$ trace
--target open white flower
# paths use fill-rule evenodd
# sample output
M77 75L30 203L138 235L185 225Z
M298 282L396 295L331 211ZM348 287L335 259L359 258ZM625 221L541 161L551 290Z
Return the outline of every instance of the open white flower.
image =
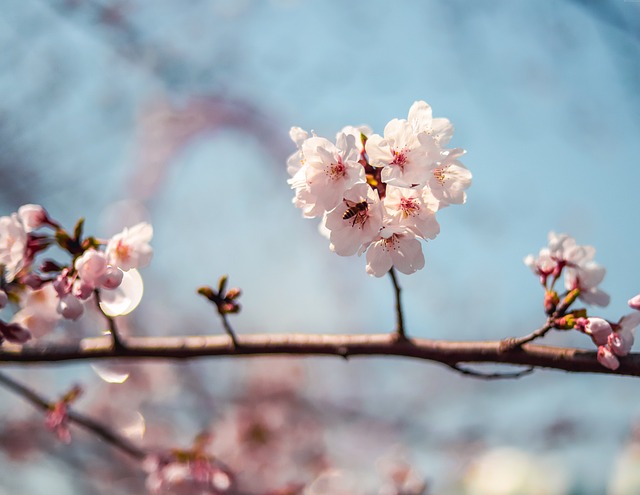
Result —
M383 228L377 237L368 246L366 258L367 262L366 272L379 278L387 273L392 267L396 267L401 273L410 274L424 267L425 261L421 245L415 234L405 227L391 225Z
M124 229L121 233L117 234L110 239L107 245L106 252L107 259L109 264L117 267L124 271L145 266L150 262L153 252L153 250L149 243L153 235L153 227L144 221L132 227Z
M416 133L409 122L405 120L393 119L386 126L384 130L384 137L374 134L367 141L366 148L371 165L375 167L383 167L381 175L382 181L388 184L404 187L408 187L425 184L429 177L429 172L435 168L440 156L440 150L433 137L425 133Z
M364 182L356 185L345 193L342 202L324 217L325 226L330 232L330 249L342 256L350 256L356 254L363 244L370 242L377 235L383 224L383 208L377 192Z

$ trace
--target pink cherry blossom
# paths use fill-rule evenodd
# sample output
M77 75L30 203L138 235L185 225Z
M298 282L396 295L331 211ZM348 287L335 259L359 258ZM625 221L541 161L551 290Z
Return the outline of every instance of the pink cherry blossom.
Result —
M342 202L325 216L325 226L330 232L330 249L342 256L350 256L355 254L360 250L361 246L373 240L383 226L383 208L377 192L365 183L361 183L346 191ZM367 205L362 209L355 209L357 205ZM347 211L353 212L348 216Z
M367 264L366 269L369 274L377 277L381 277L387 273L392 267L396 267L399 271L406 274L410 274L424 267L425 262L421 245L415 234L405 227L393 226L385 226L379 234L377 238L372 241L368 247L366 256Z
M84 308L81 302L72 294L66 294L65 296L61 297L57 307L57 311L63 318L71 320L75 320L79 318L84 312Z
M21 297L20 303L21 309L12 317L12 322L20 325L30 331L34 338L39 338L53 331L59 320L60 316L57 311L57 307L59 300L55 289L52 283L46 283L39 289L35 290L27 289Z
M119 268L124 271L134 268L140 268L145 266L150 262L153 252L152 248L149 244L153 235L153 227L144 221L132 227L124 229L121 233L117 234L110 239L107 245L106 252L106 256L109 264Z
M365 183L365 175L364 168L358 163L359 151L356 145L354 136L341 133L338 137L335 145L326 139L318 137L311 137L303 143L302 148L305 160L304 168L306 188L319 209L323 211L331 211L342 199L344 192L358 182Z
M92 287L100 287L102 278L106 273L108 264L107 257L104 253L93 249L87 249L80 257L76 259L74 266L83 284Z
M584 332L589 335L590 335L594 343L599 346L606 345L609 337L613 332L611 325L604 319L596 317L587 318L587 322L584 328Z
M410 189L396 187L389 185L386 189L386 195L383 202L387 214L396 224L404 226L416 233L419 236L426 239L434 239L440 231L440 227L435 217L435 213L438 209L439 203L433 196L430 191L417 188Z
M27 248L27 233L17 214L14 213L10 216L6 216L0 217L0 268L4 266L4 277L7 282L12 282L20 270L23 266Z
M385 126L384 137L376 134L370 136L366 144L366 149L371 165L375 167L383 167L381 175L382 181L388 184L404 187L408 187L425 184L429 176L429 172L435 168L440 155L440 151L434 139L426 133L415 133L411 125L405 120L394 119Z
M441 146L445 146L451 138L454 130L453 126L447 118L433 118L431 106L423 101L415 101L409 109L408 120L416 134L423 132L433 137L436 142Z
M27 233L37 229L48 221L48 216L46 211L42 206L33 204L27 204L20 207L17 213L19 218Z
M68 424L68 413L67 404L63 401L59 401L46 413L45 424L49 429L53 431L61 442L68 444L71 442L71 436Z
M462 204L466 202L466 189L470 187L472 179L472 173L457 159L466 152L460 148L443 151L443 157L432 171L429 176L427 184L432 193L441 203L441 208L451 204Z

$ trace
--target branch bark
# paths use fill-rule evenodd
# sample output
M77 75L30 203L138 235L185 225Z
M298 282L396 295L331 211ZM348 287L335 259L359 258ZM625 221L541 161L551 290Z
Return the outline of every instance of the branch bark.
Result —
M347 335L311 334L268 335L255 334L241 336L239 346L233 346L227 335L179 337L128 337L124 348L116 349L108 336L83 339L72 343L26 345L22 347L6 345L0 348L0 363L51 363L55 362L108 359L150 359L181 360L202 357L238 357L280 355L303 356L336 356L347 358L358 356L394 356L414 358L443 364L450 368L463 364L484 363L505 364L579 372L636 376L640 376L640 353L635 353L620 359L620 367L614 371L603 367L597 360L595 351L528 344L519 347L505 346L505 341L456 342L422 339L398 340L395 334L359 334Z

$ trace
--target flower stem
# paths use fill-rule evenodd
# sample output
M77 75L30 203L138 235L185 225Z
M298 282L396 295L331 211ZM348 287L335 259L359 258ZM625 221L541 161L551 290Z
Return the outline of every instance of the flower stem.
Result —
M389 270L389 274L393 284L395 292L395 298L396 322L396 326L395 333L398 340L407 340L407 337L405 333L404 324L403 314L401 304L401 289L398 283L394 268L393 267Z

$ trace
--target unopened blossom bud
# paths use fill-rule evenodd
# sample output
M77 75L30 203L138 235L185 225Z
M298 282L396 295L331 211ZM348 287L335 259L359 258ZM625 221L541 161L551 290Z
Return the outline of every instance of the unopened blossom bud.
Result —
M72 294L76 297L81 300L85 300L89 298L93 292L95 287L91 285L86 283L82 280L77 279L73 285Z
M83 314L84 308L82 304L73 294L68 294L61 298L56 311L66 319L73 320L77 319Z
M628 304L632 309L640 311L640 293L632 298L628 301Z
M107 270L103 276L101 277L100 284L103 288L111 290L119 287L122 282L123 278L123 272L118 268L112 265L108 265Z
M603 346L607 344L609 335L613 332L611 325L605 320L601 318L594 317L588 319L588 322L584 330L586 334L590 335L594 343L599 346Z
M61 442L68 444L71 442L71 436L68 424L68 415L67 404L63 401L59 401L50 408L45 417L45 423L46 427L53 431Z
M225 299L231 301L235 300L237 298L241 295L241 290L238 288L231 288L226 294Z
M47 212L42 206L33 204L27 204L20 207L18 211L18 216L26 232L31 232L36 229L49 222Z
M623 326L618 329L619 330L609 335L608 340L608 346L612 351L612 352L618 356L626 356L630 351L634 343L635 338L632 330Z
M556 319L554 324L555 328L562 330L566 330L573 329L576 324L576 320L574 314L569 314Z
M555 311L557 306L559 302L559 298L556 291L546 291L544 299L544 307L546 314L551 314Z
M31 339L32 335L27 329L20 325L16 323L10 323L8 324L0 320L0 341L4 340L3 339L13 343L22 344L26 342Z
M65 268L52 283L53 286L59 298L61 299L68 294L71 293L72 287L73 286L72 279L68 275L68 269Z
M579 288L573 288L565 297L562 302L563 306L566 308L568 307L580 296L581 292Z
M40 271L45 272L43 273L58 272L60 271L62 267L52 260L45 260L40 266Z
M3 309L8 304L8 300L9 302L8 296L5 291L1 290L0 291L0 309Z
M614 355L608 346L598 346L597 358L601 365L607 368L612 370L616 370L619 366L619 361L615 354Z

